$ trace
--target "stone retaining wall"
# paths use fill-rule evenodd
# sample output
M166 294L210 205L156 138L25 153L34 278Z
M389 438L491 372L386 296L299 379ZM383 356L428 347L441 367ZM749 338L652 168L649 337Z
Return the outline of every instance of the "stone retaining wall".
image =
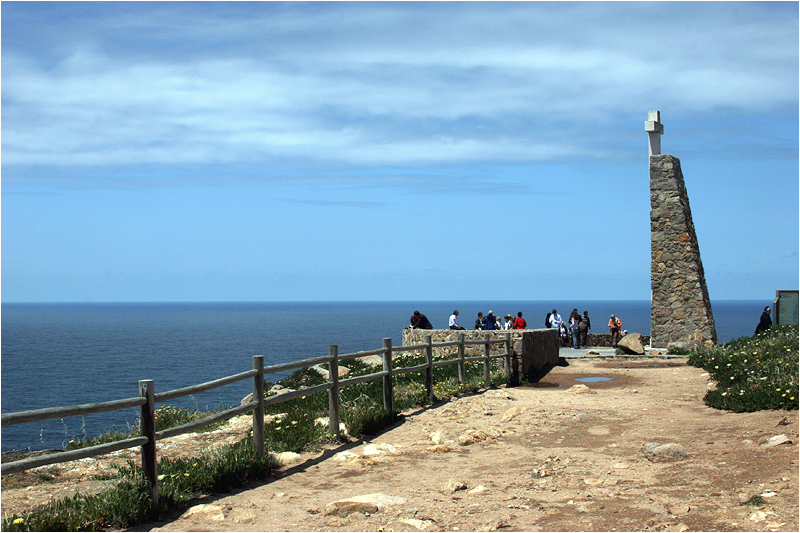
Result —
M548 331L543 329L515 330L493 330L489 331L475 330L467 330L461 331L448 329L444 330L403 330L403 345L424 344L424 336L430 334L434 343L458 340L458 333L465 333L465 340L483 340L485 333L489 333L491 339L503 338L506 332L511 334L512 343L523 337L523 333L537 331ZM611 334L601 334L589 333L585 347L611 347ZM457 347L433 348L434 355L448 354L452 356L457 355ZM466 351L467 355L483 355L483 345L467 346ZM495 354L504 351L503 345L493 345L490 352ZM649 345L650 336L644 335L641 340L644 345Z

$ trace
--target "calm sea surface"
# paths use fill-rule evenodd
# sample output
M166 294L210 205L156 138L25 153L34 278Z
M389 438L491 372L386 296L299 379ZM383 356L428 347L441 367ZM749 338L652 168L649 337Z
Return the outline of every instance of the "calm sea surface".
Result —
M539 302L535 301L461 302L253 303L2 304L2 413L24 410L98 402L137 396L139 379L153 379L157 392L192 385L251 369L253 355L264 355L266 365L327 355L329 344L339 344L339 354L381 348L383 338L390 337L394 345L402 344L402 331L416 308L428 316L435 328L446 328L452 309L459 309L461 325L471 329L478 311L493 310L496 315L523 313L530 327L543 327L546 313L555 307L565 319L573 308L589 311L594 333L604 332L611 312L622 318L624 330L650 334L650 301ZM125 410L1 428L2 450L60 448L72 437L94 436L107 429L136 425L137 409ZM720 343L753 333L762 309L771 301L720 301L712 303ZM236 405L253 387L248 380L194 396L172 400L169 405L199 409ZM266 380L277 381L289 373L267 375Z

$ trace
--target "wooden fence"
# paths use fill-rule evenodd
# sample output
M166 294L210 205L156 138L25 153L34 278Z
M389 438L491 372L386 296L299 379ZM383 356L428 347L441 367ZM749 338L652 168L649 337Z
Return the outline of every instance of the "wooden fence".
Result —
M411 372L424 372L425 386L429 399L433 400L434 367L458 364L458 379L463 386L466 380L465 362L483 361L484 381L490 382L490 363L493 358L505 358L505 373L509 374L511 367L511 334L506 334L504 339L490 339L488 332L483 339L467 341L461 333L457 341L433 343L430 335L425 336L425 342L417 345L393 347L390 337L383 339L383 348L340 355L337 345L330 345L327 356L264 367L263 356L254 356L251 370L204 383L155 394L154 380L139 380L139 397L89 404L31 410L1 415L1 427L136 407L140 407L140 436L94 446L19 460L2 464L2 476L36 467L98 456L125 449L141 446L142 468L154 502L158 500L158 483L156 445L157 441L199 429L207 425L253 411L253 439L256 452L259 457L264 455L264 407L325 391L329 393L329 428L331 435L338 436L340 428L339 393L342 387L383 378L384 409L394 413L393 390L393 376ZM203 392L250 378L253 378L253 401L182 425L155 432L155 403ZM323 384L269 397L264 396L264 374L305 368L328 363L329 381ZM381 371L362 376L339 380L339 361L374 355L383 355L383 367ZM393 353L425 350L425 363L413 367L392 368ZM458 351L457 358L433 361L433 347L456 346ZM484 345L484 356L465 357L465 345ZM505 353L490 355L490 344L505 344Z

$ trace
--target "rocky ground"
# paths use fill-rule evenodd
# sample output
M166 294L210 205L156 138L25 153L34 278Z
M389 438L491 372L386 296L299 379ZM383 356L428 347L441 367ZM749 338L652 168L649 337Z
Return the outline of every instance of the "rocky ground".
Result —
M556 367L537 385L486 390L480 394L444 402L430 408L406 413L402 422L378 436L300 457L268 480L251 485L234 494L208 496L171 520L135 528L153 531L637 531L798 531L798 411L771 411L737 414L710 409L701 401L710 384L705 371L685 365L685 359L627 358L572 359L568 367ZM3 491L3 512L32 505L44 498L35 487ZM212 440L234 439L238 430L229 427L202 443L191 438L167 443L161 453L185 453ZM581 384L576 378L603 377L611 380ZM87 474L76 477L64 491L75 490ZM92 468L103 468L100 460Z

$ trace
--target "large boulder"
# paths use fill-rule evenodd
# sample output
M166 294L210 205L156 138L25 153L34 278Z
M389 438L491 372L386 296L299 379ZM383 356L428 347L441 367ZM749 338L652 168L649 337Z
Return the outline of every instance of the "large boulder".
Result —
M644 347L642 343L642 335L638 333L630 333L622 338L618 343L618 347L628 354L641 355L645 353Z

